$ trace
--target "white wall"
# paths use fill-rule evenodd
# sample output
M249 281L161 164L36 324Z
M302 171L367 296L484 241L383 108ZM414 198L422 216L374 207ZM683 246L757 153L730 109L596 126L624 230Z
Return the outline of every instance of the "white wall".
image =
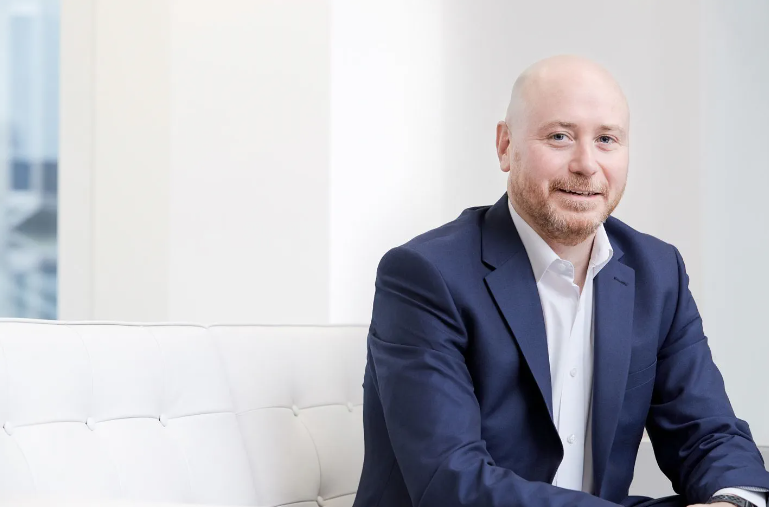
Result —
M93 314L108 319L116 318L154 320L166 318L169 304L167 284L161 282L168 273L169 226L168 221L170 145L168 88L170 84L168 69L171 64L167 27L171 15L167 0L132 0L128 2L99 1L95 11L94 91L93 198Z
M446 205L447 179L443 127L450 113L445 109L444 82L446 59L443 45L447 36L443 26L444 0L394 0L385 4L355 0L333 0L331 11L331 42L330 205L330 264L329 321L341 323L365 323L370 316L375 275L379 260L387 250L454 217L454 207Z
M167 253L169 232L166 208L168 204L169 137L167 89L169 61L167 28L170 14L167 2L158 0L133 0L129 2L107 2L88 0L70 0L62 4L60 179L60 317L142 320L161 320L167 317L168 291L164 279L168 272Z
M94 127L93 114L95 95L93 74L95 62L93 58L95 13L94 5L89 1L69 1L63 3L61 11L60 78L59 218L58 231L59 252L58 293L58 313L60 317L91 318L93 297L93 217L92 196Z
M715 360L721 367L736 413L749 422L756 441L769 446L769 407L764 398L769 383L766 366L769 359L769 332L766 321L769 298L769 271L764 260L769 249L769 210L765 191L769 186L769 159L767 155L766 120L769 116L769 57L766 50L769 46L769 3L758 0L725 3L715 0L708 0L703 4L701 40L701 100L702 122L698 132L701 137L701 205L702 295L700 305Z
M609 1L532 3L503 0L442 0L374 2L332 0L65 0L63 8L62 106L61 317L142 320L242 321L272 323L364 323L369 320L376 264L385 250L457 216L464 207L492 203L504 192L504 176L498 169L494 148L494 125L503 116L512 80L526 65L543 56L565 52L585 54L609 66L625 88L631 104L631 172L628 191L616 214L635 227L676 244L684 256L716 356L739 414L748 418L759 441L769 445L769 415L764 405L749 403L762 383L761 364L769 351L759 318L766 276L750 269L753 256L767 244L767 216L758 194L769 173L760 149L760 121L769 105L764 95L769 64L760 54L766 43L766 4L655 0L619 3Z
M237 1L177 0L171 2L171 76L169 93L171 132L170 197L161 216L171 221L166 278L168 289L168 320L243 321L274 323L315 323L328 321L329 263L329 15L327 2L312 0Z
M328 190L329 56L327 3L310 0L247 1L159 0L65 0L62 11L61 240L60 319L239 321L274 323L311 323L328 321Z

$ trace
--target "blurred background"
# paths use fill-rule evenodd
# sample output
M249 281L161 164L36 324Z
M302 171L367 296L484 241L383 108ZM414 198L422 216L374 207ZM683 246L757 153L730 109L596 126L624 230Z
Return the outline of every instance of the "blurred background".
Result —
M2 164L0 184L0 316L27 317L55 319L57 314L57 215L59 104L59 2L51 0L0 0L0 115L0 160Z
M737 414L749 421L758 444L769 445L769 404L756 398L767 385L769 276L764 259L769 249L769 163L766 121L769 116L769 0L638 0L632 1L388 0L0 0L0 160L5 171L0 183L0 312L5 316L80 319L308 324L369 322L376 266L384 251L457 216L466 207L494 203L506 189L494 151L495 125L503 116L514 78L530 63L555 53L577 53L604 63L623 85L631 105L631 170L626 196L615 214L634 227L676 245L683 254L716 360L723 371Z

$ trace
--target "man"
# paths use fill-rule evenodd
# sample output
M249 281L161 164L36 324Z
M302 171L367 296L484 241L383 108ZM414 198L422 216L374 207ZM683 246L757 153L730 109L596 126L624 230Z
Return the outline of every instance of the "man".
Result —
M685 505L700 503L765 506L769 476L746 423L735 417L709 350L681 257L675 248L609 217L624 192L628 167L629 113L624 95L607 71L585 59L561 56L540 61L517 79L505 121L497 125L497 149L502 171L509 172L507 194L493 206L466 209L458 219L388 252L379 264L364 386L365 463L354 507L550 506ZM627 496L644 427L650 436L659 465L680 496L657 500Z

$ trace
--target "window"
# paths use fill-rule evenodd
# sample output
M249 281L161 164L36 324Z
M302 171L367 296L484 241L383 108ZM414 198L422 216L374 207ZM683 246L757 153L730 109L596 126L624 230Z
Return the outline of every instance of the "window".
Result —
M57 276L58 146L59 0L0 0L0 171L6 172L0 179L0 317L56 318L57 298Z
M20 160L11 160L9 163L11 171L11 190L30 190L31 185L30 180L30 167L28 161Z

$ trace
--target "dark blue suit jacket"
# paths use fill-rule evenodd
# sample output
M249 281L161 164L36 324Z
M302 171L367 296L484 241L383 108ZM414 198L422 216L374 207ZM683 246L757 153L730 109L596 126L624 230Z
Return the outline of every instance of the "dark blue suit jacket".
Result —
M627 496L644 427L648 430L660 468L687 502L703 502L722 487L745 486L769 489L769 476L746 423L735 417L709 349L681 257L673 246L638 232L612 217L604 224L615 254L595 279L593 433L594 495L555 487L551 484L564 452L552 418L551 379L543 314L529 259L513 223L504 196L493 206L467 209L455 220L386 253L378 268L364 384L365 461L354 507L551 506L607 506L612 503L631 503Z

